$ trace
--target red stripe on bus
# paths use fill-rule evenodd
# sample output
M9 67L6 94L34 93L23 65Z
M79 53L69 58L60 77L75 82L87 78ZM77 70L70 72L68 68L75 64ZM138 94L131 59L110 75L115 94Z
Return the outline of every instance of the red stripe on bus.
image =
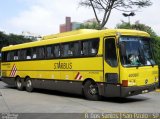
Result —
M16 65L14 64L10 73L10 76L13 77L14 77L17 71Z
M77 80L78 77L80 73L78 72L75 78Z

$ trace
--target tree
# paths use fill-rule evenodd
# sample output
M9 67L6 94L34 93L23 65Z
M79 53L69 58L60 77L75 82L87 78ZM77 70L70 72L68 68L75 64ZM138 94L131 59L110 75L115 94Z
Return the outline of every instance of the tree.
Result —
M123 29L132 29L144 31L150 34L152 38L153 36L153 38L156 37L157 37L157 35L151 27L141 23L138 21L137 21L133 24L131 24L127 22L122 21L122 23L116 25L116 28Z
M149 0L81 0L79 3L81 6L90 7L92 8L96 19L100 27L98 28L101 29L102 29L108 21L111 13L113 9L115 9L121 11L127 12L136 11L138 9L152 5L152 2ZM103 14L102 19L101 21L100 16L98 16L99 12L102 12Z
M5 46L19 44L27 42L32 42L33 40L34 39L25 38L24 36L20 35L10 34L8 35L0 31L0 50L1 52L1 48Z
M96 22L93 22L89 23L82 23L79 28L76 29L99 29L99 24Z

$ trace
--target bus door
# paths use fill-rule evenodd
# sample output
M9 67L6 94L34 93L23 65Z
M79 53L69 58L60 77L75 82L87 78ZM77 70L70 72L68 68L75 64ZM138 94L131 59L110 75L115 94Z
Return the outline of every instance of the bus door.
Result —
M104 81L106 82L105 91L106 96L110 97L115 96L121 95L120 94L120 85L118 85L119 83L119 72L118 59L118 55L116 45L116 41L115 37L108 37L104 39Z

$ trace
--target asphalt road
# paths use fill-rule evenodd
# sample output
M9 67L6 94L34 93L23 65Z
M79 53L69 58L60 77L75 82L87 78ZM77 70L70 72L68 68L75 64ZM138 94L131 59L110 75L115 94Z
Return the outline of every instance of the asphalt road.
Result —
M134 96L126 98L104 98L103 100L99 101L90 101L83 98L85 97L76 95L63 93L55 91L41 90L36 90L35 92L29 93L25 91L19 91L16 89L9 87L1 81L0 82L0 113L160 113L160 92L153 92L141 95Z

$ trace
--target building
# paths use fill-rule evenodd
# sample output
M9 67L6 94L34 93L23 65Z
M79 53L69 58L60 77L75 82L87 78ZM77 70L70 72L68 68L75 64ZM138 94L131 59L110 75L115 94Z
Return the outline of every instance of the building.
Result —
M65 24L61 24L60 27L60 33L63 32L71 31L76 29L80 27L81 23L79 22L71 22L71 17L66 17L65 20Z

